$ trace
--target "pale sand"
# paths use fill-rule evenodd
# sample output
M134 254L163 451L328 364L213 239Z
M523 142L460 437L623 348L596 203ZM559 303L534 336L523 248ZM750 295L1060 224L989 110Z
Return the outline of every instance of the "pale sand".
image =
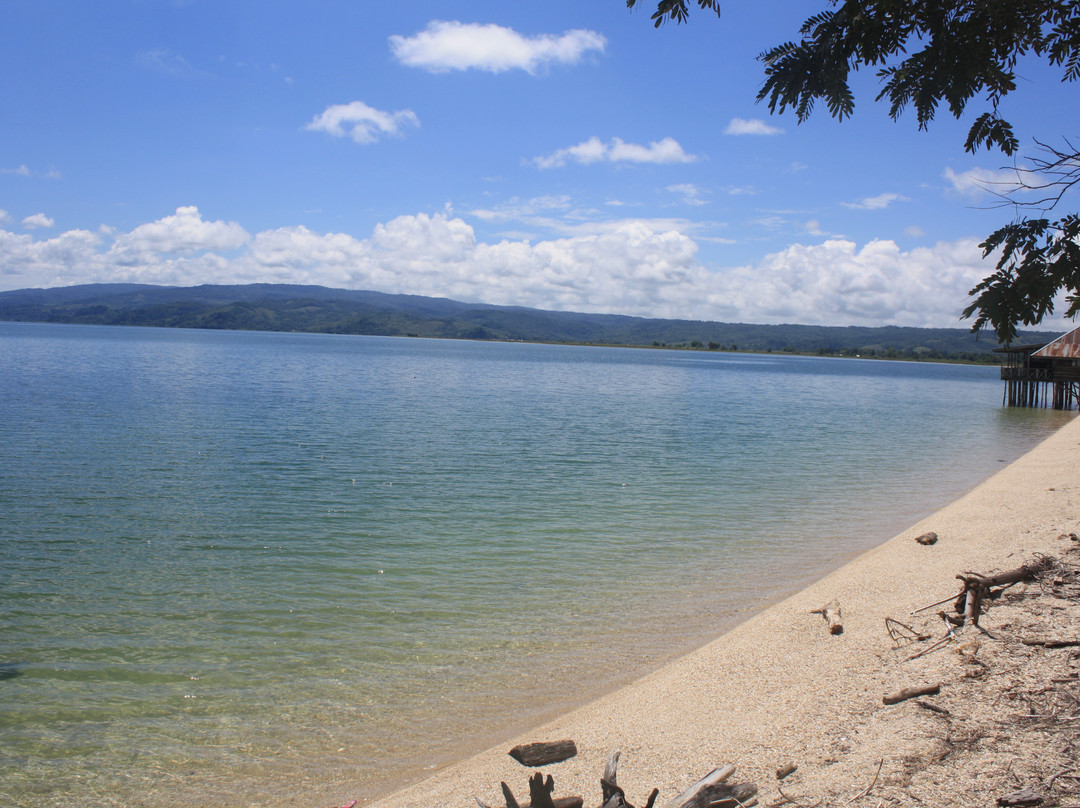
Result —
M569 738L578 744L577 758L542 769L556 780L555 796L582 795L587 806L600 804L599 778L610 749L624 751L618 779L632 803L642 806L653 786L660 788L659 806L720 764L733 763L738 769L735 780L753 780L761 786L763 805L777 798L774 769L790 760L800 764L800 776L817 777L816 785L870 783L880 759L907 754L905 738L879 732L873 744L859 741L883 712L882 696L898 689L940 680L943 654L903 663L885 632L885 616L915 623L909 612L959 591L956 573L968 570L983 572L1016 567L1036 553L1060 554L1069 542L1060 535L1080 531L1080 419L1075 419L1030 452L952 504L795 595L771 607L711 643L632 684L507 743L453 765L372 804L380 808L474 807L474 794L492 806L504 805L498 783L506 780L524 803L529 771L506 755L513 744ZM841 602L845 631L832 637L822 617L810 612L835 598ZM940 535L936 545L922 547L913 538L930 530Z

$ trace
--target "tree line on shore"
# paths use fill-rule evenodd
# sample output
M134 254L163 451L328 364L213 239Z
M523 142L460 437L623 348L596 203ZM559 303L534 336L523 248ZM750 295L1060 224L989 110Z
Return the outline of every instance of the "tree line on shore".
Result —
M996 341L961 328L937 328L741 324L567 312L467 303L438 298L308 286L257 284L232 286L166 287L136 284L110 284L0 292L0 320L81 324L318 333L637 346L712 351L768 352L920 360L997 361ZM1021 334L1021 342L1046 342L1058 335L1049 331Z

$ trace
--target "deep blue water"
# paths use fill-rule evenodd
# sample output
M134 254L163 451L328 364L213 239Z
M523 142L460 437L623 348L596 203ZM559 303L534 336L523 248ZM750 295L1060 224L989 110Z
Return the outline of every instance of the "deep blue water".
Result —
M643 672L933 511L1033 446L1068 417L1059 413L1002 409L997 368L784 356L314 335L187 331L0 323L0 804L22 806L67 800L99 805L319 804L367 796Z

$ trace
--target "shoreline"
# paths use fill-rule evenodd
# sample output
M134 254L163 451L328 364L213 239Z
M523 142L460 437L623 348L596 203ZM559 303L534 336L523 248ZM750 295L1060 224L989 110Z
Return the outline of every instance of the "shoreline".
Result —
M776 768L790 761L819 769L821 777L869 781L880 758L848 741L856 726L881 709L881 695L912 684L920 676L920 662L896 665L884 627L885 617L904 620L912 610L956 593L956 574L968 570L984 572L1018 566L1035 554L1063 552L1059 535L1080 531L1080 485L1075 480L1080 463L1080 418L1071 420L1042 443L953 502L875 548L865 552L811 585L769 606L706 645L621 688L506 742L435 772L424 779L369 802L370 808L407 808L433 805L472 806L476 796L493 807L504 804L498 783L505 780L519 797L527 793L528 770L506 755L512 745L569 738L577 742L578 756L541 770L555 778L555 796L583 795L587 804L598 801L600 773L611 750L622 750L619 779L631 802L642 804L653 787L659 788L661 805L717 766L730 763L738 767L737 780L751 780L770 788ZM843 610L845 633L832 637L820 615L810 613L837 598ZM931 530L941 539L933 546L918 545L913 538Z

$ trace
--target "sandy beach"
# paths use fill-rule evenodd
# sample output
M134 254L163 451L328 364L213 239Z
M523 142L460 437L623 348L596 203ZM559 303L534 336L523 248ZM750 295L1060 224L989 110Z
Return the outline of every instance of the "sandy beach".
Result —
M1014 568L1040 554L1059 557L1076 547L1067 534L1080 532L1080 418L958 500L795 595L779 602L707 645L636 682L508 742L446 768L371 805L386 808L476 805L476 796L491 806L505 805L498 783L505 780L525 802L529 771L506 754L515 744L574 739L579 755L541 770L555 779L555 796L583 795L586 806L600 804L599 779L611 750L622 750L619 781L633 805L643 805L654 787L661 789L657 805L663 805L718 765L735 764L735 780L757 782L762 805L783 803L774 771L787 762L800 768L783 786L784 792L823 796L858 790L871 783L894 792L866 804L907 804L897 783L910 782L911 763L959 733L958 725L944 726L956 713L934 713L913 702L884 706L882 696L906 687L942 681L942 704L981 677L963 666L973 662L949 647L910 661L911 648L896 648L884 627L887 616L939 636L944 633L936 608L913 617L912 611L959 592L958 572L986 573ZM986 632L965 628L966 650L983 646L983 669L1004 671L1005 620L1019 620L1007 605L991 609L981 622ZM844 631L834 636L816 610L835 599L841 604ZM962 793L955 804L994 804L993 800L956 781ZM914 538L932 530L940 539L927 547ZM1053 657L1052 664L1071 665L1075 659Z

